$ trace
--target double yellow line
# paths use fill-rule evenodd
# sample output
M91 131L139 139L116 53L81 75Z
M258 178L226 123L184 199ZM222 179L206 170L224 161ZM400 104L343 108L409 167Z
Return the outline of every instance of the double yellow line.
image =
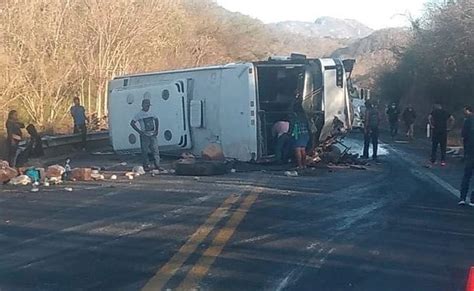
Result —
M147 283L142 290L145 291L151 291L162 290L167 282L171 279L215 227L218 222L222 220L231 207L240 199L235 195L231 195L216 209L179 250ZM217 234L210 245L200 258L197 263L193 266L179 286L176 290L191 290L196 289L201 281L208 272L210 268L236 230L238 226L257 199L262 190L258 188L245 197L239 208L235 211L224 227Z

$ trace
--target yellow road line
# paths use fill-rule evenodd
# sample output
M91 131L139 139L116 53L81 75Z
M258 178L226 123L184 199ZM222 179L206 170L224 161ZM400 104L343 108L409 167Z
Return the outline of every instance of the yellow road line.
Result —
M237 202L239 197L235 195L232 195L226 199L219 208L217 208L199 228L167 263L153 276L141 290L148 291L152 291L161 290L169 280L180 268L189 257L191 255L214 228L217 223L223 218L225 214L232 205Z
M214 239L211 245L204 253L195 265L189 272L184 280L182 281L177 290L196 290L203 277L207 274L210 268L216 259L220 254L240 223L246 215L251 207L257 199L259 194L262 190L260 189L253 192L246 197L239 208L232 216L227 223L225 227L221 229Z

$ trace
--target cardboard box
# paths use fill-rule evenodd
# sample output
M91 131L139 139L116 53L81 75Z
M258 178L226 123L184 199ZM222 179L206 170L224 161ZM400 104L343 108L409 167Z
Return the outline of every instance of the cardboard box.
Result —
M77 181L91 181L92 179L91 174L92 176L92 170L89 168L76 168L72 170L72 179L73 179Z

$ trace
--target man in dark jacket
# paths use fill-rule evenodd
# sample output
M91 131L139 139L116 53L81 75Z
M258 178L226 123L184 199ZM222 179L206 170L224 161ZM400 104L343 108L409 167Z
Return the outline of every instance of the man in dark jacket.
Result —
M448 132L453 126L455 121L454 117L439 104L435 104L433 110L429 116L429 123L432 130L432 145L431 162L433 165L436 163L438 146L440 147L441 153L441 166L446 166L446 154L447 144Z
M364 141L363 158L368 159L369 157L369 151L370 143L372 143L373 149L373 159L377 161L378 143L379 133L380 117L377 109L375 105L370 101L366 101L366 110L364 122Z
M474 168L474 116L472 113L472 108L466 105L464 112L466 116L463 127L462 132L463 137L464 141L465 161L465 166L463 179L462 181L460 194L461 194L459 205L465 205L467 196L469 189L471 178L473 174ZM469 205L474 207L474 191L471 195Z
M416 113L414 109L410 104L404 111L402 115L403 120L405 124L407 132L406 134L409 139L413 139L414 137L414 126L416 119Z
M462 132L463 143L464 149L464 158L466 158L466 147L467 141L469 137L467 132L465 132L465 127L463 127ZM465 106L464 111L465 117L465 121L471 117L473 116L473 110L471 106Z
M398 125L400 112L396 103L392 103L388 108L386 112L390 126L390 131L392 139L393 139L397 136L398 132Z
M17 167L17 160L20 150L19 146L21 141L23 140L22 129L25 128L24 124L19 121L18 114L16 110L9 111L8 118L6 123L7 137L8 160L10 167Z

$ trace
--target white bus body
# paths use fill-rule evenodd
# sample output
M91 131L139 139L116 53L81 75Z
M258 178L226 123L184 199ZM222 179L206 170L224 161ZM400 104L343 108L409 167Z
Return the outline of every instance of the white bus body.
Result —
M325 140L331 133L335 116L347 130L351 127L351 116L350 103L344 69L341 61L336 59L307 59L303 60L281 60L207 67L173 71L128 75L115 78L109 83L109 131L114 150L120 153L135 152L140 151L140 142L136 133L129 125L134 115L141 110L141 101L146 98L151 100L151 109L160 119L159 143L163 151L189 151L199 156L203 149L211 143L220 143L227 158L233 158L243 161L256 160L272 154L272 146L271 127L273 123L285 117L291 112L296 99L294 91L302 92L303 100L302 105L319 140Z

